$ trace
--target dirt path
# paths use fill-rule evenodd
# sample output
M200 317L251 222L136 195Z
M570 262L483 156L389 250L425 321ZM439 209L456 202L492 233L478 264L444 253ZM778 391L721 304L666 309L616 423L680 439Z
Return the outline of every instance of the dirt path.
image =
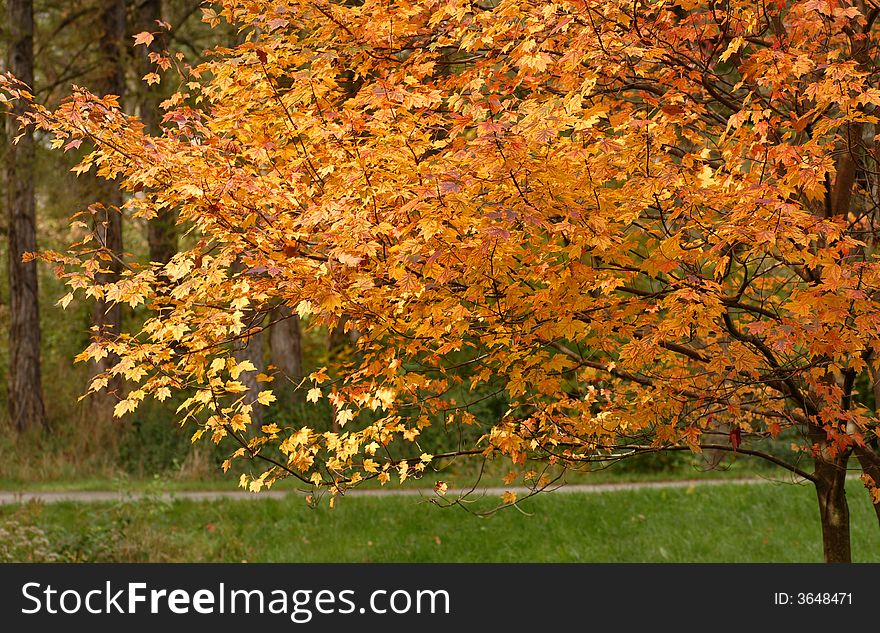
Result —
M255 494L242 491L181 491L166 493L96 491L18 492L0 491L0 505L27 503L33 501L44 503L70 502L85 503L113 502L139 499L212 501L221 499L254 500L270 498L279 499L306 494L296 491L270 491ZM582 493L599 493L625 490L672 489L726 485L754 485L785 482L760 478L740 478L736 479L704 479L594 484L571 484L545 491L559 494ZM429 488L412 488L404 489L388 487L377 489L357 489L346 492L346 496L363 497L411 496L434 497L435 493ZM499 496L506 491L512 491L522 496L531 492L526 487L486 487L473 490L472 495ZM468 489L449 489L447 497L465 494Z

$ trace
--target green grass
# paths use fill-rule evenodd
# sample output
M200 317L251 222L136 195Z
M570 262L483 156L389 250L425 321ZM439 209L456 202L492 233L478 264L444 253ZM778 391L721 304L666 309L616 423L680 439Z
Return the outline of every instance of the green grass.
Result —
M616 491L598 494L549 494L522 502L523 512L509 508L488 518L478 518L458 508L442 509L413 497L344 498L334 507L309 508L302 499L201 502L148 500L128 503L80 505L67 503L18 508L0 507L0 525L37 526L48 538L48 548L63 560L337 562L817 562L822 560L815 496L811 486L767 484L746 486L734 485L686 489ZM850 485L854 560L880 563L880 531L864 490L856 481ZM19 547L17 557L28 560L26 549Z

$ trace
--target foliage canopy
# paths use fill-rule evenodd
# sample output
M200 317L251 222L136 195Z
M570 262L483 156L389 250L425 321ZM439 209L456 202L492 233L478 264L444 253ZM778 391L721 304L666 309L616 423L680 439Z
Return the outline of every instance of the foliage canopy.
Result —
M844 0L750 2L581 0L559 1L369 0L341 3L324 0L229 0L204 10L204 21L237 23L246 37L195 67L155 51L149 81L180 81L179 90L166 102L162 136L152 136L113 99L78 90L54 112L35 105L25 120L50 133L56 147L95 146L77 169L116 179L128 195L121 212L148 219L173 207L194 243L166 265L130 262L118 283L96 282L111 255L89 233L69 253L46 253L75 292L156 310L140 329L111 340L95 340L80 358L119 357L110 372L135 384L116 405L121 416L149 397L163 400L177 390L192 390L179 412L215 441L231 436L241 444L234 457L264 456L269 469L243 482L255 491L288 474L338 491L367 477L406 479L437 458L418 438L428 424L484 425L480 442L455 453L502 454L519 463L532 456L568 465L671 447L730 449L748 453L753 442L795 428L814 473L793 462L787 468L829 487L855 453L878 503L877 425L870 388L880 342L880 265L875 248L878 220L876 6ZM282 303L318 327L344 323L360 332L358 363L313 372L303 386L311 403L328 398L342 431L335 433L268 416L260 429L250 423L253 408L272 405L272 375L260 375L266 390L251 399L239 378L254 366L233 360L232 347L266 324L263 317ZM502 418L487 424L450 392L500 380L510 404ZM7 93L29 99L27 90L8 78ZM136 45L152 45L151 33L137 35ZM102 375L90 387L100 390L111 376Z

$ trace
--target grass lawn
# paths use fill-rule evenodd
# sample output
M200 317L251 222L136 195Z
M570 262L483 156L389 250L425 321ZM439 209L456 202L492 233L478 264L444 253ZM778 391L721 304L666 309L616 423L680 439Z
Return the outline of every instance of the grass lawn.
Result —
M820 562L822 557L815 497L812 485L731 485L704 488L618 491L595 494L547 494L522 502L523 513L510 508L485 519L456 508L442 509L413 497L345 498L333 510L323 505L313 510L301 499L201 502L148 500L124 503L79 505L69 503L0 508L0 560L22 560L58 557L63 560L162 561L353 562ZM863 562L880 562L880 533L875 515L859 482L851 482L849 492L852 517L854 559Z

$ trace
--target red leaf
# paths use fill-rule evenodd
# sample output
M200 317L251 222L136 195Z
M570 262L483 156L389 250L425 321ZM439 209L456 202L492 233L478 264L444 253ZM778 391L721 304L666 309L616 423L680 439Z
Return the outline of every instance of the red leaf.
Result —
M257 49L256 52L257 56L262 64L266 64L267 60L267 55L265 51L261 49Z
M730 431L729 436L730 442L733 448L735 453L741 444L741 428L737 427Z

